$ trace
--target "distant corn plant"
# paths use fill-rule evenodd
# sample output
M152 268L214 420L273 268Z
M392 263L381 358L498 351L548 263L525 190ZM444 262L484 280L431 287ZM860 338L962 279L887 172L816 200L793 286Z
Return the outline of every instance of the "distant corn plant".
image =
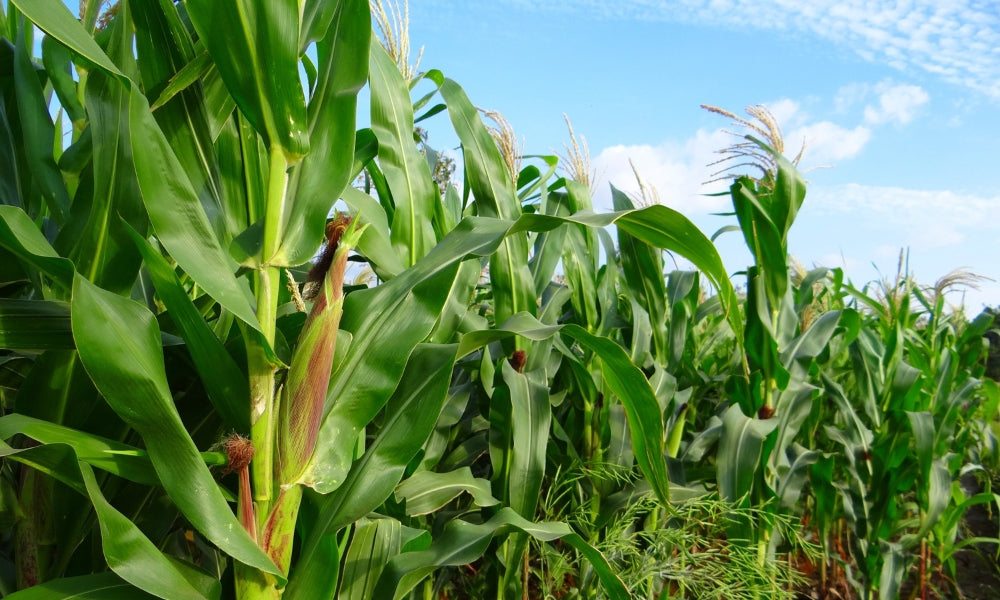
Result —
M816 563L809 535L819 534L820 568L840 564L864 594L890 596L916 564L922 589L941 584L953 570L960 518L969 505L992 502L989 492L965 497L956 474L979 470L975 451L1000 403L996 386L980 385L985 319L966 323L944 311L943 294L911 285L889 305L847 283L839 270L792 271L786 236L804 196L804 183L766 122L738 156L764 161L760 178L737 176L730 189L738 225L754 259L741 300L713 243L682 214L659 203L643 207L613 187L614 213L594 214L588 149L570 128L570 176L559 178L557 157L524 158L509 127L499 144L462 88L439 71L409 65L406 6L377 4L377 42L366 0L122 2L109 11L90 1L75 16L58 0L11 0L0 13L0 142L8 175L0 186L0 336L2 593L16 599L44 597L240 599L531 597L543 593L582 598L789 595L799 580L792 565ZM415 125L444 111L462 146L463 179L442 187ZM664 250L685 257L696 271L665 270ZM358 92L367 84L370 124L357 122ZM353 269L376 276L351 282Z

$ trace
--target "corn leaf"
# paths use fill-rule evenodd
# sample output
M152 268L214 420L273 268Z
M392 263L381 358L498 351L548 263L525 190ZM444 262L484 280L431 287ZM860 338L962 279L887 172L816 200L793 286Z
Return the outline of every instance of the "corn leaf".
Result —
M185 5L191 21L212 58L220 74L236 103L273 151L283 151L291 164L309 151L308 119L304 95L298 76L299 4L298 0L238 0L231 2L218 2L214 0L189 0Z
M384 567L391 557L398 555L402 548L402 526L398 520L386 518L379 518L359 525L355 530L346 556L342 586L337 600L368 600L372 598L375 586Z
M93 159L93 190L86 222L81 231L72 232L77 239L69 255L79 272L96 285L122 295L130 293L136 279L141 259L123 226L123 221L144 235L148 228L148 219L140 194L132 159L129 132L128 90L117 80L103 71L98 70L89 74L84 92L90 124ZM133 67L131 26L126 21L131 13L124 4L111 29L108 50L111 57L120 65ZM74 202L74 214L82 203L79 192Z
M439 473L431 471L419 471L398 485L394 494L397 502L406 502L406 514L410 516L419 516L429 514L438 510L463 493L467 493L471 495L476 506L484 507L496 505L500 502L492 496L489 481L473 477L470 467L463 468L445 473Z
M25 212L17 207L0 205L0 246L4 247L16 257L51 278L68 293L72 286L74 267L72 262L59 256Z
M0 439L8 439L17 434L24 435L42 444L64 444L72 447L77 459L97 468L129 480L150 485L158 485L158 480L150 462L144 452L132 446L66 427L15 413L0 417Z
M427 550L403 553L390 560L378 581L373 597L399 600L427 575L439 567L468 564L483 555L493 537L509 530L519 531L541 541L549 542L560 539L585 555L594 567L607 594L615 600L627 600L630 596L626 588L613 572L604 557L563 523L532 523L519 516L511 508L503 508L486 523L474 524L459 520L451 521Z
M532 518L535 512L545 472L548 441L550 435L551 409L544 369L525 373L516 372L507 360L503 360L502 375L509 397L511 412L509 417L511 442L508 450L510 454L510 467L507 483L509 505L523 517Z
M64 600L68 598L75 600L152 600L157 597L141 591L112 572L101 573L51 580L14 593L4 597L13 600Z
M368 77L368 52L370 40L370 19L369 6L367 0L340 0L334 15L316 46L319 72L316 87L308 105L308 133L311 150L291 175L288 192L295 201L285 203L282 221L284 227L280 234L281 244L271 262L282 265L295 265L303 263L313 256L322 239L327 215L351 179L355 149L357 96Z
M223 251L200 202L164 135L154 120L144 97L134 90L130 99L131 146L142 197L158 239L182 268L190 276L225 308L259 332L260 326L251 308L247 291L235 279L228 255Z
M85 59L100 67L116 77L128 87L131 83L86 31L77 18L72 15L66 5L59 0L10 0L23 14L42 30L76 52Z
M330 596L334 592L329 588L328 565L336 546L325 542L342 528L369 513L385 501L402 478L407 465L424 445L434 427L446 398L457 350L455 345L422 345L415 348L400 379L399 384L386 405L386 418L377 436L362 456L352 464L343 484L323 499L318 518L305 542L285 595L288 600L296 600Z
M473 194L478 215L512 220L521 215L521 209L512 178L498 148L463 89L451 80L446 78L439 89L447 105L452 124L462 143L466 182ZM512 236L503 241L490 259L489 275L492 287L496 322L502 322L512 315L524 311L536 315L537 309L534 280L528 264L528 238L521 236Z
M70 349L75 347L73 342L69 316L69 304L60 301L22 300L0 298L0 348L26 350Z
M280 577L280 572L240 525L215 483L177 413L166 379L157 325L151 314L139 304L95 287L80 276L74 280L73 301L71 311L74 336L83 365L110 406L142 436L154 467L164 487L178 508L201 533L237 560Z
M162 104L153 114L172 151L196 193L221 245L225 247L238 231L231 230L224 212L221 177L215 153L201 86L191 86L173 95L168 101L160 100ZM147 97L162 96L161 91L170 84L171 79L187 67L196 57L194 45L174 3L169 0L133 3L134 21L136 32L136 49L143 88Z
M655 395L645 376L630 360L624 349L610 339L593 335L577 325L566 325L562 331L582 346L600 356L602 367L601 372L605 382L625 408L630 430L633 449L636 461L660 502L665 506L669 503L669 480L666 469L664 439L664 426L661 411Z
M210 400L228 427L240 432L248 432L250 428L249 415L249 388L247 378L205 321L167 260L136 232L130 230L133 240L143 257L146 267L160 300L168 310L172 320L180 329L193 363L200 376Z
M57 224L62 225L68 218L70 198L53 156L55 130L42 89L42 83L31 59L31 50L26 35L31 33L31 28L23 27L19 29L14 54L14 88L20 117L23 149L26 155L28 168L36 185L44 198L49 212ZM35 215L38 211L29 206L29 210Z
M78 459L70 447L62 444L45 445L23 450L16 450L0 442L0 455L4 456L33 467L59 480L89 498L96 512L101 534L104 556L109 566L116 574L136 587L163 598L176 598L180 600L208 600L207 596L195 589L175 566L139 529L134 523L110 504L102 494L91 467Z
M418 150L413 140L414 123L409 88L395 63L377 41L371 48L371 109L372 129L378 141L378 162L390 190L394 207L391 235L393 246L405 266L411 266L430 251L436 242L432 220L437 202L436 185L432 179L429 164Z

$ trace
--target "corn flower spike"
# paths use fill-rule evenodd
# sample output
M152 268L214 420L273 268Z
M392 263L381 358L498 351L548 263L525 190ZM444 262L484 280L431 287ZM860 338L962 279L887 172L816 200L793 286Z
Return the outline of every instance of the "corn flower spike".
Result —
M306 297L314 297L315 301L301 332L288 374L280 409L279 436L280 455L278 472L282 486L298 483L313 454L324 411L338 329L343 309L343 285L349 251L358 243L364 227L359 227L347 215L339 214L327 226L327 243L322 254L310 272L306 287Z

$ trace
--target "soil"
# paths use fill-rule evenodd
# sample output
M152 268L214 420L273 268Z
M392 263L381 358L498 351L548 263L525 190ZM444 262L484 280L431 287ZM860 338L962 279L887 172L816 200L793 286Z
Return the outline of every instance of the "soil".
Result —
M905 600L1000 600L1000 549L996 543L985 542L966 547L955 555L956 577L954 583L943 575L932 576L932 583L938 591L927 590L927 597L922 597L915 584L916 577L912 576L904 583L898 598ZM809 589L803 590L798 596L800 600L856 600L858 596L850 584L839 566L832 566L829 571L826 589L822 588L819 582L819 573L809 569L805 570L815 584ZM963 539L977 537L997 539L1000 534L998 530L998 510L997 506L975 505L966 514L963 529ZM978 493L983 489L974 478L970 477L962 481L968 493ZM995 481L994 486L1000 485L1000 481Z
M956 555L957 575L957 583L963 598L967 600L1000 600L1000 565L997 560L997 544L983 543L968 547ZM967 512L965 523L969 537L998 537L998 531L996 506L991 515L989 506L976 505Z

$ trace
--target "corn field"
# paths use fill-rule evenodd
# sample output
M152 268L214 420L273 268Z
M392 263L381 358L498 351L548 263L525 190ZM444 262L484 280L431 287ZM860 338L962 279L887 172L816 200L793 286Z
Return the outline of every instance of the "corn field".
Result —
M525 158L497 115L487 119L457 83L438 70L417 71L387 33L392 25L365 0L122 0L109 9L92 0L73 15L61 0L10 0L0 14L0 244L0 596L16 599L385 599L960 598L957 556L985 552L984 572L997 571L995 537L967 531L966 514L983 508L996 523L1000 388L988 375L993 312L970 319L946 305L947 288L969 281L962 272L928 286L914 281L903 260L896 279L857 287L841 269L803 269L790 255L787 236L806 197L806 183L777 140L753 132L729 150L759 167L753 174L728 174L732 235L743 235L754 264L725 265L711 238L676 210L611 189L614 212L595 212L587 165L553 156ZM460 172L452 175L429 145L424 120L461 140ZM358 102L369 102L370 123L358 122ZM683 258L692 270L669 270L670 256Z

